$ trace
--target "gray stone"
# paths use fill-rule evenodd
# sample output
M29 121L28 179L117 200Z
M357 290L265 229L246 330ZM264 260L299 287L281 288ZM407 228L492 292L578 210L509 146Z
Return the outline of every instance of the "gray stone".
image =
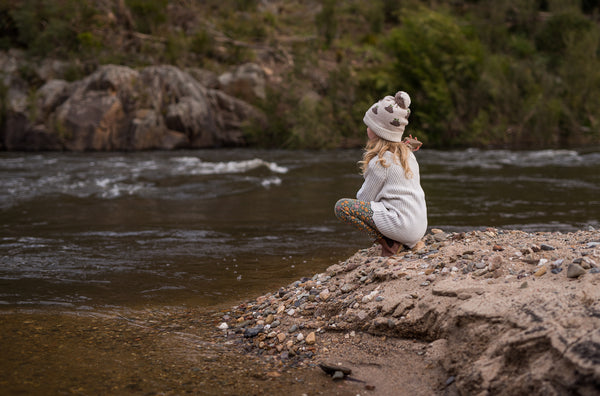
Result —
M577 278L582 275L586 273L586 272L580 265L573 263L571 263L568 268L567 271L567 277L570 278Z

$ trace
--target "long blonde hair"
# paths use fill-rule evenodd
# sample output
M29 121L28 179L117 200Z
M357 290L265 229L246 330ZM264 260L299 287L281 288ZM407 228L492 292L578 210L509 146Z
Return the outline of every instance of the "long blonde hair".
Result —
M413 174L408 163L409 158L411 151L407 144L400 142L393 142L377 137L367 142L363 155L362 160L358 162L363 176L367 171L369 162L375 157L379 156L378 162L385 168L389 167L392 164L388 164L383 157L386 151L390 151L392 153L394 162L401 165L407 178L411 178Z

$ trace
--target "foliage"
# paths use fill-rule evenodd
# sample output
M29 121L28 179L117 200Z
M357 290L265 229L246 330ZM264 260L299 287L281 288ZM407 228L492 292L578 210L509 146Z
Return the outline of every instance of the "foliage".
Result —
M150 1L146 0L126 0L126 3L133 15L136 25L137 30L143 33L150 34L154 32L161 25L166 22L166 8L169 0L154 0Z
M63 0L59 1L47 0L22 0L8 9L17 33L14 39L17 44L28 49L31 54L40 56L55 55L65 55L78 50L83 41L87 40L85 35L79 38L80 33L94 25L93 19L96 13L95 9L86 3L75 0ZM93 36L88 36L87 39L92 38L93 42Z
M203 67L219 73L251 60L263 64L271 76L266 99L252 103L265 111L269 123L247 127L248 143L270 147L305 148L334 147L364 140L363 112L377 100L402 88L412 96L409 131L434 148L463 145L524 147L598 144L600 137L600 0L529 0L461 1L387 0L359 1L310 0L303 2L232 0L181 1L155 0L0 0L0 50L18 47L35 60L17 69L17 76L36 89L44 82L38 74L38 59L44 56L68 61L60 77L70 81L81 78L103 63L118 63L134 67L165 62L183 67Z
M411 93L414 103L411 120L427 132L424 138L433 143L447 143L463 129L473 107L470 101L470 94L481 71L483 59L483 49L480 42L451 16L446 14L422 9L415 12L405 13L402 26L391 31L388 37L387 47L392 57L392 65L390 73L388 92L394 93L394 86Z

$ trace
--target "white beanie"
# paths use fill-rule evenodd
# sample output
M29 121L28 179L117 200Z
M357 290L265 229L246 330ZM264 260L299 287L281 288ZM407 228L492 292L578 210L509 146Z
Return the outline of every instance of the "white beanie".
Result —
M386 140L394 142L401 142L405 127L408 123L408 119L410 112L409 108L411 101L410 97L405 91L400 91L396 93L395 97L387 96L370 107L365 114L363 121L377 136Z

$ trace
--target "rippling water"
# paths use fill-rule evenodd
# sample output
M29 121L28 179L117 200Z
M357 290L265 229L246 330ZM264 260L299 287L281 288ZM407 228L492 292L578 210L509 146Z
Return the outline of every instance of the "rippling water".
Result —
M7 306L63 306L80 310L103 306L123 306L192 304L209 305L244 298L312 274L370 244L369 239L337 221L332 208L338 198L354 196L362 181L355 166L361 151L298 152L236 149L222 150L127 153L54 153L40 154L0 153L0 304ZM507 151L444 151L424 150L417 152L429 213L429 226L458 231L489 226L537 231L568 231L600 225L600 153L557 150L519 152Z

